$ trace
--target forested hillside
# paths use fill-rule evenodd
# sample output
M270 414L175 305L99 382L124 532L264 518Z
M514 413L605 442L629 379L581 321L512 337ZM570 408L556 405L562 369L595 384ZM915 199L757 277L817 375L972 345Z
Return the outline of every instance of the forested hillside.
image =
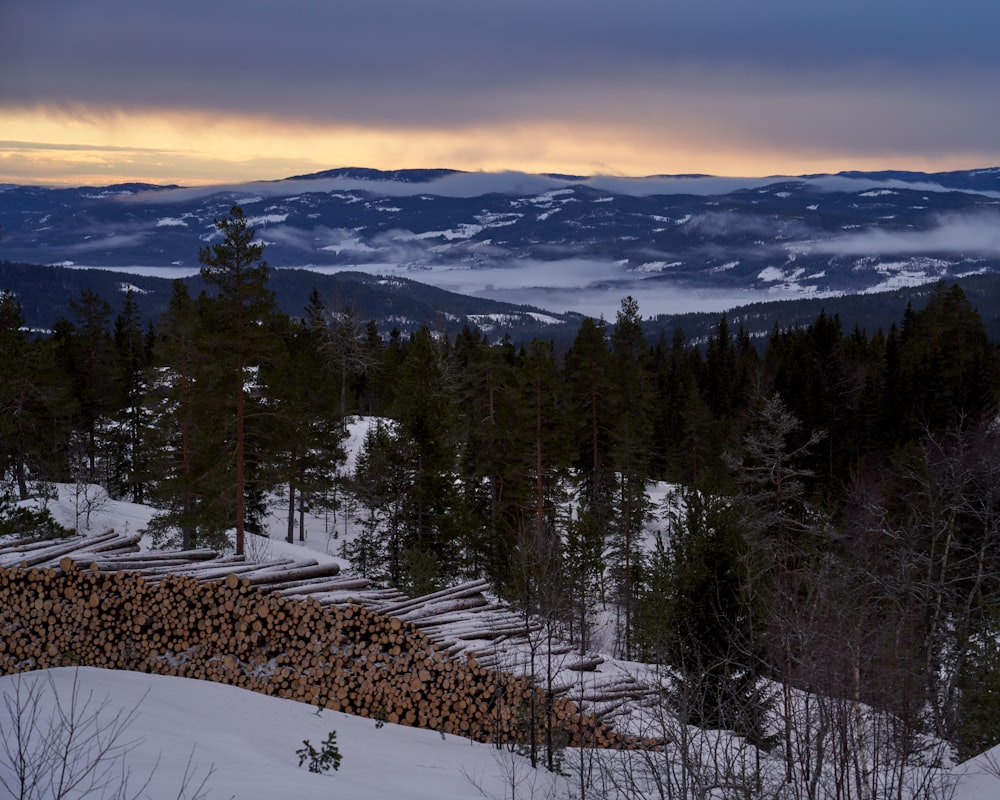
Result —
M201 251L205 291L193 297L179 281L156 328L143 327L131 295L116 315L104 297L85 290L50 336L27 333L15 297L0 296L0 468L3 472L7 531L44 528L46 514L21 511L11 501L39 494L51 482L99 483L112 494L162 508L152 531L159 546L224 546L232 529L241 552L270 504L287 508L290 540L302 512L338 506L362 529L349 554L360 573L417 594L469 577L485 576L518 607L548 619L584 650L598 615L615 614L618 656L661 663L675 674L674 708L700 727L730 729L795 761L794 690L865 702L894 716L900 742L928 733L949 740L963 757L1000 741L1000 432L996 424L1000 355L974 306L958 286L939 284L921 310L903 306L889 329L844 329L838 316L822 313L805 326L774 330L762 346L721 316L706 342L689 342L683 331L651 341L644 335L640 308L627 296L613 323L585 319L568 351L544 341L496 344L473 328L452 337L426 326L407 336L325 306L317 292L295 318L279 311L253 230L236 207L218 226L224 240ZM348 479L341 472L345 419L358 413L378 418ZM647 489L653 480L674 483L681 502L657 509ZM781 744L770 743L760 721L771 708L787 722ZM761 677L785 687L780 697L759 691ZM652 544L644 533L653 525L664 534Z

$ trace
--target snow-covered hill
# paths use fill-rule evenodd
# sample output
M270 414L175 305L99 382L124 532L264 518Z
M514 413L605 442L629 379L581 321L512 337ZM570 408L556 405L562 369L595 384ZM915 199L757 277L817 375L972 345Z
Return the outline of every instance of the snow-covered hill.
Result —
M729 758L729 767L748 758L767 773L781 770L781 762L750 748L745 741L725 732L684 728L666 717L663 705L634 703L615 718L620 729L669 739L672 743L664 755L645 756L569 749L562 755L565 780L531 768L526 759L507 749L496 749L428 731L386 725L214 683L86 668L53 670L51 686L43 675L29 675L25 680L46 680L41 686L49 698L54 691L67 698L77 680L81 694L112 712L137 708L137 717L128 730L130 785L137 786L155 769L154 777L142 797L176 798L187 769L193 787L208 775L209 798L234 796L251 800L280 797L422 798L580 798L581 769L587 797L636 797L635 785L614 785L616 780L650 781L650 771L677 768L682 727L690 741L683 746L700 758ZM153 511L149 507L109 500L96 488L65 485L47 505L59 521L81 532L99 534L111 527L122 533L141 531ZM346 518L310 518L306 541L292 544L283 541L284 522L278 507L269 522L271 537L260 543L259 559L303 555L349 567L339 549L355 532ZM952 800L990 800L1000 796L1000 747L938 776L953 791ZM296 753L306 739L317 748L334 729L344 764L329 775L314 775L299 767ZM653 666L616 661L611 657L585 680L652 687L661 678ZM353 420L347 450L356 454L370 420ZM0 736L10 742L11 721L8 701L0 704ZM0 678L0 695L16 696L18 677ZM817 702L796 691L796 702L802 709ZM658 501L665 499L669 487L656 487ZM862 709L855 715L859 725L868 712Z
M273 267L332 272L350 270L410 278L460 294L611 317L622 296L633 294L647 314L712 309L760 299L880 290L999 269L1000 169L934 174L895 172L739 179L700 176L623 178L415 171L393 172L337 170L280 181L194 189L137 185L68 189L15 186L0 190L1 258L15 261L124 269L134 273L191 274L198 270L198 249L213 239L213 218L225 216L233 203L243 205Z
M223 685L189 679L86 668L63 668L41 673L0 677L0 695L11 697L38 682L48 706L40 710L43 731L57 695L65 705L77 683L77 694L107 719L121 711L137 711L120 740L128 750L121 762L129 772L128 785L136 792L151 775L151 781L138 797L156 800L203 797L212 800L234 797L240 800L327 800L332 797L356 800L467 800L474 797L510 798L512 782L518 782L517 797L570 797L568 781L541 770L533 771L524 757L448 735L354 717ZM295 755L306 740L318 750L333 730L342 760L339 769L324 774L310 773ZM0 748L12 739L11 719L0 704ZM0 797L5 797L3 780L12 780L0 749ZM188 792L179 795L188 773ZM113 797L109 792L86 797ZM120 784L120 770L111 776ZM202 795L194 792L205 781Z

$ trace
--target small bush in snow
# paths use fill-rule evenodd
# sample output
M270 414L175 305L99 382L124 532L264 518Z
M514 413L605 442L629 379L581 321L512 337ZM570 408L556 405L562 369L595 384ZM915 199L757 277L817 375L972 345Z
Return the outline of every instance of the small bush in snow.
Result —
M336 743L336 731L331 731L319 751L307 740L302 741L304 746L295 752L299 757L299 768L308 763L309 772L325 774L331 769L335 770L339 769L342 758Z

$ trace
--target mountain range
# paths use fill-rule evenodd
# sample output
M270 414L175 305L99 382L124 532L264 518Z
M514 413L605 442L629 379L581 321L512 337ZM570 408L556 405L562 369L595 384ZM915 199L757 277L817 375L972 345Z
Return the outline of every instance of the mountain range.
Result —
M401 329L412 323L411 312L452 323L482 318L484 330L524 324L531 330L572 323L583 315L611 317L621 298L631 293L647 317L721 309L766 300L831 297L883 291L1000 272L1000 168L941 173L873 172L743 179L693 175L634 178L420 170L380 171L350 168L235 186L185 187L138 184L69 188L7 185L0 187L1 278L20 295L26 281L49 281L42 305L57 306L59 286L79 283L68 275L86 267L130 273L127 283L155 295L163 293L142 281L197 275L199 250L216 239L213 221L240 205L256 229L283 305L299 310L310 281L322 283L328 299L360 306L367 295L375 308L394 296ZM28 315L32 324L46 325L42 308ZM358 311L388 321L394 314L366 309ZM47 275L24 264L63 268ZM164 298L150 299L151 315ZM106 276L120 287L127 281Z

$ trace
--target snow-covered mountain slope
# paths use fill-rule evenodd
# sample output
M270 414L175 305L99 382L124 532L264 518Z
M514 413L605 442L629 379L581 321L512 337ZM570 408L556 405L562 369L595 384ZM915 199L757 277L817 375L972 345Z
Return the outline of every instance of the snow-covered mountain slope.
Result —
M371 170L336 170L281 181L192 189L135 185L69 189L9 186L0 191L0 258L31 263L196 272L199 248L214 240L213 220L239 203L247 213L273 267L300 267L327 272L349 270L409 277L462 294L590 313L608 306L579 301L584 292L619 299L627 293L647 292L663 301L681 288L715 292L751 292L775 297L876 290L998 269L1000 262L1000 169L933 174L893 172L751 179L660 176L634 179L417 170L382 173Z

